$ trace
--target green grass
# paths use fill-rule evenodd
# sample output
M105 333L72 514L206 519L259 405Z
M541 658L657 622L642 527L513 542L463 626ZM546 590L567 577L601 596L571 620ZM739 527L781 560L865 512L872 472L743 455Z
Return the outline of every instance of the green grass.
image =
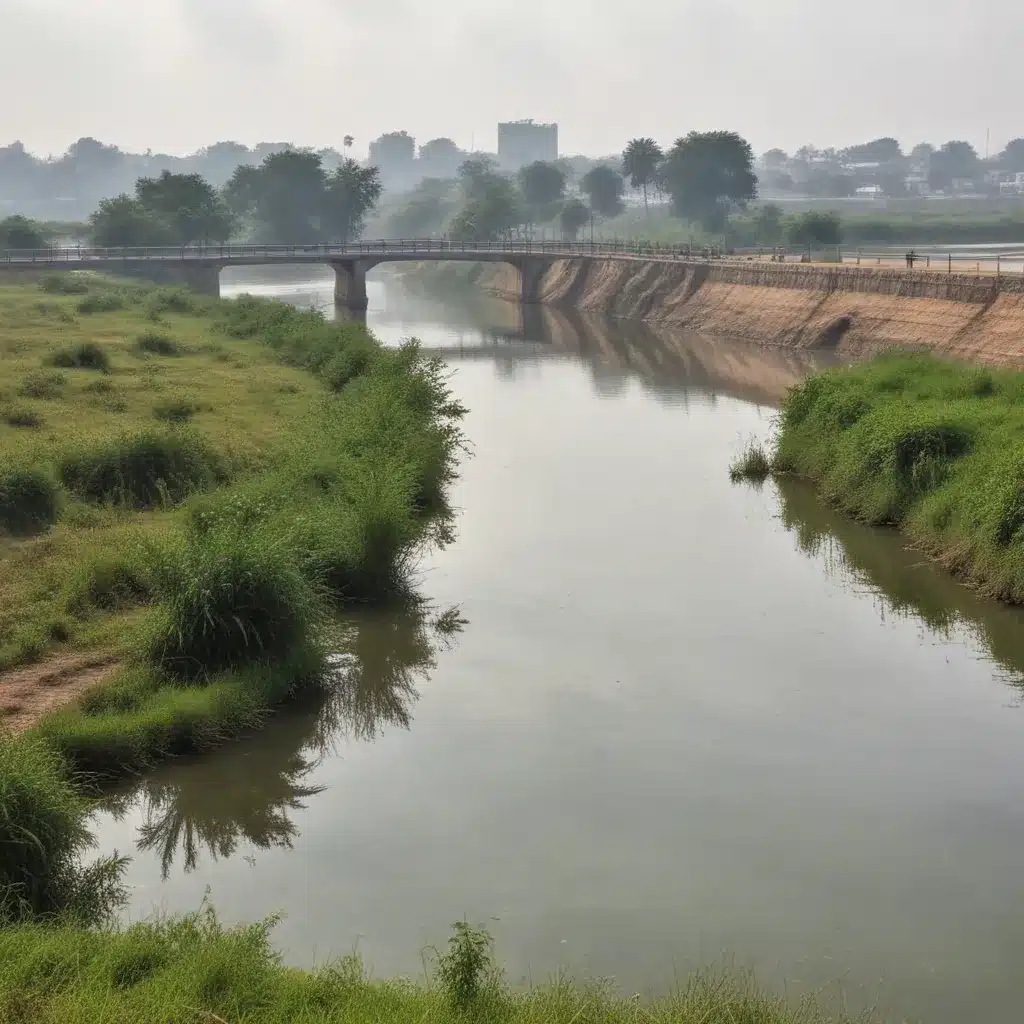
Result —
M730 479L734 482L745 480L755 482L763 482L771 474L771 465L769 457L761 444L755 441L750 441L732 463L729 468Z
M89 924L99 922L124 898L119 883L121 861L114 857L84 868L79 859L93 842L85 823L87 805L68 782L65 765L59 755L45 743L3 737L0 741L0 923L70 915Z
M88 931L70 927L50 928L29 924L0 931L0 1017L12 1024L130 1024L208 1021L255 1024L400 1024L416 1021L486 1024L792 1024L841 1024L854 1018L826 1010L810 998L788 1001L760 992L748 974L704 973L681 982L676 990L658 1001L618 996L609 983L575 983L565 977L527 990L510 987L496 968L486 932L468 929L483 944L478 958L456 945L433 959L433 975L420 980L371 980L355 955L308 972L283 966L270 945L272 921L232 928L223 927L209 908L185 917L135 925L127 930Z
M798 473L815 481L826 500L857 519L870 524L900 527L912 541L985 595L1016 603L1024 603L1024 373L973 367L919 355L889 355L813 376L792 390L783 406L779 436L771 459L773 471Z
M0 460L37 467L55 491L42 537L0 549L0 669L41 659L54 649L98 650L122 659L123 667L78 703L48 716L34 734L82 769L106 778L147 767L166 755L204 748L257 725L274 706L323 680L331 612L345 603L388 600L409 593L409 571L422 547L444 534L445 494L462 441L457 422L463 411L450 397L442 364L416 349L384 350L362 325L329 323L320 316L266 300L215 301L184 292L87 279L84 300L116 293L120 301L65 329L69 348L87 343L103 350L108 371L100 378L63 377L47 389L45 426L31 432L0 424ZM8 380L38 379L38 363L66 301L83 302L79 279L52 287L53 299L41 304L32 288L0 288L0 366ZM167 323L167 335L144 326L155 314Z

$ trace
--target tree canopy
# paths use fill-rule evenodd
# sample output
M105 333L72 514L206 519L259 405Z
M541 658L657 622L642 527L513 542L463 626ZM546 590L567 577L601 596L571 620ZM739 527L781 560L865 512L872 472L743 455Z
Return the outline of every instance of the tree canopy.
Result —
M544 221L550 220L557 210L557 206L564 194L566 183L566 173L555 164L537 160L519 170L518 179L524 200L535 220Z
M136 182L135 195L138 202L146 212L162 219L166 224L174 244L184 245L196 242L224 242L232 235L234 220L231 211L217 191L200 174L175 174L165 170L158 178L141 178Z
M674 214L700 224L708 230L722 230L731 207L743 207L757 195L757 178L753 170L753 154L750 144L735 132L714 131L705 133L693 132L677 140L667 156L662 171L665 188L671 199Z
M586 173L581 180L580 187L587 197L590 207L597 215L607 218L613 217L623 211L623 194L625 185L622 177L614 168L607 165L598 165Z
M343 159L332 173L325 172L320 155L308 151L286 150L268 155L259 166L239 166L225 187L226 200L236 214L252 222L259 236L280 244L293 244L331 240L345 241L357 237L362 231L366 217L383 191L377 167L361 167L355 160Z
M12 215L0 221L0 250L11 249L40 249L46 247L50 241L41 224L21 215Z
M571 198L564 204L560 213L560 224L563 240L575 241L581 228L589 222L591 215L591 209L578 198Z
M664 156L662 149L653 138L641 137L630 140L623 153L622 174L629 179L632 188L642 190L645 208L648 204L648 187L656 183L660 164Z
M955 179L975 180L981 171L980 161L977 152L971 144L965 141L949 141L931 155L928 171L930 188L941 190L951 187Z
M831 212L809 211L793 219L789 225L788 236L791 244L801 246L824 245L839 245L842 240L841 220L837 213Z

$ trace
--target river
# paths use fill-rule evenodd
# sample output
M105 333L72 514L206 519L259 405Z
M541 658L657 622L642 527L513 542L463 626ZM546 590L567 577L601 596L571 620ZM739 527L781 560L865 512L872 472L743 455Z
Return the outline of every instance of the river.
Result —
M510 978L540 980L558 969L616 980L625 991L661 992L697 965L733 963L792 993L827 985L828 996L937 1024L1006 1021L1019 1014L1019 952L1024 943L1024 710L1020 706L1024 637L1020 612L981 601L903 547L896 536L835 517L804 486L732 486L725 467L748 438L768 435L783 390L811 366L805 359L629 325L600 322L467 294L431 298L406 288L397 277L372 277L368 324L389 345L413 334L448 360L473 450L451 495L459 511L456 541L424 558L418 584L434 610L423 615L367 613L350 621L338 695L325 706L289 709L256 736L195 760L181 760L120 793L95 821L101 847L132 853L130 919L199 907L206 891L226 922L284 912L274 940L288 962L305 965L357 948L376 975L422 972L422 951L461 917L488 925ZM299 272L227 278L224 293L250 290L313 306L331 303L331 280Z

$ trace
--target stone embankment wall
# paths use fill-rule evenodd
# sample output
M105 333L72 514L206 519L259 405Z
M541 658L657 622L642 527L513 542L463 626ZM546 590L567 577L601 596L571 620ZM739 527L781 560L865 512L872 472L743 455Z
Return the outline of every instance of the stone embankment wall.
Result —
M758 343L807 349L829 348L845 355L860 355L895 346L927 349L952 357L1024 366L1024 275L966 275L843 266L832 267L745 262L713 264L588 257L553 260L536 284L535 300L616 317L630 318ZM514 268L494 266L479 279L490 291L518 298L519 280Z

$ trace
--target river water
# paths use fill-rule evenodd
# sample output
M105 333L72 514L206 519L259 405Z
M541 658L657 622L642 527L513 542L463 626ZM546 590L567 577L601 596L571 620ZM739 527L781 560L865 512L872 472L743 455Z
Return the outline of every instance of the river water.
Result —
M198 908L206 891L227 922L285 912L274 939L289 962L306 965L358 948L376 974L420 973L424 946L443 942L456 918L487 924L512 979L543 979L558 969L616 979L624 991L660 992L698 965L729 963L755 969L761 983L797 992L826 985L830 997L940 1024L1017 1020L1024 927L1024 709L1020 705L1024 636L1019 612L981 601L902 547L894 534L858 527L830 513L804 486L731 486L725 467L747 438L768 434L780 395L811 365L797 357L460 294L428 299L390 277L372 279L369 324L389 345L413 334L449 360L473 449L452 494L459 511L456 542L424 558L419 587L434 609L422 615L369 613L350 622L338 695L325 706L290 709L255 737L193 761L175 763L120 794L96 820L101 846L132 853L130 917ZM304 273L229 279L224 292L251 290L305 304L329 304L331 281Z

